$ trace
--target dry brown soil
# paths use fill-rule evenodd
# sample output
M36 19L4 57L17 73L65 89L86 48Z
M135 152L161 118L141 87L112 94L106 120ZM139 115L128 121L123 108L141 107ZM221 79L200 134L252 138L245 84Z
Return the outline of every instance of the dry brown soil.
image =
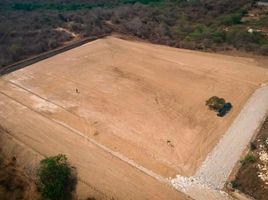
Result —
M152 199L156 199L169 196L169 199L184 198L181 194L149 177L141 172L87 141L78 135L84 135L107 147L111 150L119 153L152 171L167 177L173 177L177 174L186 175L193 175L196 170L222 136L239 112L253 91L268 80L267 70L259 66L258 62L252 58L243 58L171 48L163 46L124 40L113 37L109 37L91 42L80 47L63 53L4 76L0 80L0 123L10 130L12 136L27 146L44 155L66 154L77 168L83 181L111 195L119 198L140 199L145 196ZM224 118L219 118L205 107L205 101L213 95L217 95L231 102L234 106L231 112Z
M22 171L20 171L16 164L16 158L14 157L11 159L5 159L1 152L1 148L0 151L0 199L3 200L36 200L40 199L40 197L36 189L35 184L32 180L23 175Z
M252 92L262 83L268 80L267 71L256 66L256 62L252 59L248 59L182 50L156 45L145 44L138 42L131 42L111 37L95 41L35 64L4 77L0 83L1 92L24 104L35 111L55 120L92 138L113 150L121 153L127 157L148 168L165 176L173 176L178 173L182 175L192 175L203 160L230 124ZM234 105L234 109L227 117L222 119L218 118L204 106L205 100L214 95L223 97Z

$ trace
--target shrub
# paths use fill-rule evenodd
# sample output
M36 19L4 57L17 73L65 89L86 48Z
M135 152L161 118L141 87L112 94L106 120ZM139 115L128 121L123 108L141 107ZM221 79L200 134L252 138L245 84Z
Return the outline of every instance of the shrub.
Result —
M257 147L255 143L254 142L250 142L250 150L253 151L257 149Z
M22 46L20 46L22 45L18 43L16 44L12 44L8 49L10 54L14 60L17 60L22 52L23 50Z
M198 26L195 26L194 30L187 35L186 39L190 41L195 41L207 39L211 37L211 32L214 30L212 30L208 27L204 25L200 24L196 25Z
M250 154L248 154L244 159L239 162L243 165L242 166L249 163L254 163L256 161L256 157L255 159L254 155Z
M266 44L262 45L259 49L259 53L260 53L264 55L268 55L268 44Z
M238 188L239 185L237 180L235 179L230 182L233 189L234 188Z
M223 108L225 104L225 100L222 98L220 98L216 96L212 96L211 98L206 101L206 105L210 108L209 109L213 110L218 111Z
M38 184L42 197L46 199L55 200L65 200L69 198L70 198L72 189L73 189L74 178L72 174L72 170L67 161L67 157L64 155L60 155L49 157L45 159L40 162L40 166L38 170Z
M252 51L252 50L256 50L265 45L265 40L263 35L262 34L262 33L257 32L249 33L245 30L234 29L232 30L231 30L227 33L226 38L227 43L234 45L237 49L245 48ZM265 50L266 49L262 50L265 51Z
M215 31L217 32L213 32L211 36L213 41L213 42L218 43L226 42L225 41L225 32L223 31Z
M249 155L246 156L245 159L246 162L255 162L256 160L254 156L254 155L249 154Z
M224 24L226 25L230 25L237 24L241 23L241 18L243 17L243 13L237 12L239 13L235 13L225 17L223 21Z

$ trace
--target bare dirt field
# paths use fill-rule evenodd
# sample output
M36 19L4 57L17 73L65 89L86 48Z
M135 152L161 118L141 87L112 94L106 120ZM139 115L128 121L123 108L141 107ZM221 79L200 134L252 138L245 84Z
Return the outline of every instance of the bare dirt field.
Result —
M166 177L171 177L176 174L187 175L192 175L206 156L218 141L254 90L268 80L268 75L266 70L257 66L257 62L253 59L227 56L176 49L162 46L123 40L111 37L92 42L17 71L1 78L0 87L2 108L6 106L10 99L22 104L36 113L51 119L55 122L91 138L112 150L119 153L149 169ZM219 118L205 107L205 101L214 94L223 97L234 105L234 109L224 118ZM10 110L1 109L1 116L5 116L8 121L13 119L8 117ZM38 126L41 132L43 125L39 122Z
M89 197L94 197L98 200L126 200L149 199L160 200L164 199L181 200L190 200L186 196L167 185L145 174L139 170L122 161L88 141L80 137L73 131L52 121L48 118L35 112L24 105L1 94L0 96L1 102L1 113L0 118L1 124L5 124L4 128L8 132L0 132L0 145L4 155L9 157L16 156L16 162L29 177L34 178L39 161L45 156L54 155L61 153L67 155L70 162L77 170L78 178L77 193L79 200L83 200ZM36 200L35 197L30 200Z

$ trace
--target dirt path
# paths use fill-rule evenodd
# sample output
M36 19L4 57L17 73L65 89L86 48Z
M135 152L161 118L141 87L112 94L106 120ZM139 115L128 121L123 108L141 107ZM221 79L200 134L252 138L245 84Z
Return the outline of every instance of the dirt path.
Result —
M79 37L79 35L74 32L71 31L65 28L61 27L58 27L54 30L58 31L62 31L70 35L75 39L78 39Z

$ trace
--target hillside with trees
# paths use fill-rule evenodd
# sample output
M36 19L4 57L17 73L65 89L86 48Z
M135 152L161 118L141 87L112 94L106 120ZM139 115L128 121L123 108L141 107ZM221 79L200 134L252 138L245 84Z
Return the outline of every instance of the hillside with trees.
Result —
M267 34L268 26L268 11L264 9L258 17L246 20L242 20L249 15L249 11L256 8L256 2L253 0L188 0L114 0L110 1L106 0L45 0L41 1L35 0L1 0L0 5L0 67L2 67L24 59L58 47L75 38L70 32L75 34L82 38L90 36L98 36L115 32L135 36L154 43L163 44L175 47L208 51L223 51L235 49L242 51L265 55L268 55L268 38Z

